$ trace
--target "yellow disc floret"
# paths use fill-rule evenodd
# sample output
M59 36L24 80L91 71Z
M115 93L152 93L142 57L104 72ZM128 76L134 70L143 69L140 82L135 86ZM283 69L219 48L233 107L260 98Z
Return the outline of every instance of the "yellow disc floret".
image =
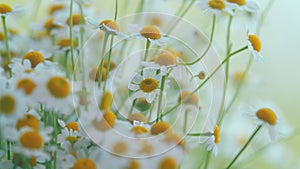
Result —
M176 159L172 157L167 157L163 159L160 164L160 168L158 169L177 169L178 165Z
M138 161L134 160L130 161L129 166L125 169L141 169L140 164Z
M4 95L0 97L0 113L2 113L6 115L11 115L16 109L17 104L15 98L12 96L8 94L6 95Z
M55 77L50 78L47 83L47 88L51 95L56 98L66 98L70 93L70 85L66 78L58 76L53 76Z
M211 8L221 10L226 7L226 5L224 1L225 0L210 0L208 3Z
M189 104L193 105L198 106L198 100L199 102L197 95L195 94L191 94L191 92L187 91L183 91L180 95L178 99L178 102L180 102L184 101L184 104Z
M34 67L40 63L43 63L45 60L43 54L39 53L41 52L33 51L29 51L31 52L28 52L24 55L22 59L23 59L23 62L26 58L27 59L31 62L31 66Z
M55 4L51 6L49 10L49 14L51 14L51 15L55 13L57 11L59 11L65 9L65 5L61 4Z
M261 120L271 125L275 125L277 121L277 117L275 113L269 108L261 108L263 109L259 109L256 113L256 116Z
M140 33L143 37L148 38L154 40L156 40L161 38L161 33L159 29L156 26L150 25L146 26L144 26L140 32Z
M171 127L169 123L161 121L162 122L158 122L153 125L151 129L151 134L155 135L163 133L169 130Z
M90 159L86 158L82 158L78 160L77 160L74 164L72 168L73 169L97 169L97 167L94 161Z
M0 4L0 14L6 14L12 12L13 10L11 6L7 4Z
M215 139L214 141L217 145L220 141L220 129L218 125L215 125L214 130L214 135Z
M22 145L23 146L29 149L39 149L43 147L44 143L42 136L36 131L28 131L24 133L23 133L19 139L19 140Z
M30 95L33 92L36 87L35 81L34 83L33 80L29 78L22 78L24 79L20 79L17 84L17 88L23 90L26 95Z
M158 81L152 78L147 78L143 80L142 80L139 86L142 91L146 93L149 93L157 89L158 89Z
M72 122L68 123L65 127L69 129L67 130L71 130L72 129L74 131L79 131L78 122Z
M107 110L111 108L113 101L113 96L111 92L106 91L103 95L101 99L101 102L99 106L100 110Z
M122 155L126 154L128 152L129 148L127 144L128 143L126 143L122 141L120 141L116 142L113 146L113 152L117 154Z
M60 39L57 43L58 46L62 48L70 47L71 44L70 39L64 38L65 39ZM73 42L73 46L76 47L77 47L77 42L74 38Z
M249 34L251 35L248 35L248 38L252 46L255 51L260 52L260 51L262 47L261 41L260 40L258 36L253 34Z
M132 124L134 122L132 121L137 121L145 123L147 123L147 119L145 115L141 113L134 113L128 116L128 122L129 120Z
M161 53L156 57L155 62L156 63L160 65L160 66L164 66L175 65L177 63L175 55L174 55L170 52L164 52L162 53Z
M17 129L21 129L23 127L29 127L35 130L39 130L40 123L39 121L34 115L30 114L26 114L23 118L18 120L16 126Z
M107 19L102 21L99 23L99 26L105 25L106 26L113 30L118 31L120 31L120 29L117 23L112 20Z
M142 126L135 126L130 130L132 131L136 133L136 134L140 134L149 133L149 130L146 128Z
M226 0L229 2L237 4L241 6L246 4L246 0Z
M79 14L73 14L72 17L72 25L80 25L82 22L84 25L85 21L85 20L83 16ZM68 17L66 21L66 25L67 23L69 26L70 22L70 17Z

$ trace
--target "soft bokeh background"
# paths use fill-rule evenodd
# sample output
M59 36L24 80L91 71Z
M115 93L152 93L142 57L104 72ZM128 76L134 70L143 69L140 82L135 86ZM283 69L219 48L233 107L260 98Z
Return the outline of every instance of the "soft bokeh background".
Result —
M285 118L285 123L289 124L292 129L299 130L300 126L299 120L300 118L300 56L299 52L300 46L300 14L299 10L300 2L299 0L274 0L272 8L267 16L261 32L261 37L263 44L263 54L266 60L266 64L254 64L251 73L254 74L258 74L261 79L262 83L255 88L255 92L251 92L251 94L255 94L259 101L264 101L271 102L280 108L281 112ZM299 144L300 140L300 135L298 134L284 142L290 149L294 150L295 155L300 157L300 148ZM30 5L30 2L34 3L34 0L29 1L17 0L2 0L1 2L11 3L21 5ZM194 9L185 16L192 22L195 21ZM263 0L259 2L262 8L266 8L267 0ZM101 4L103 9L103 5L108 6L112 11L113 9L112 4ZM18 22L18 26L22 26L22 24Z

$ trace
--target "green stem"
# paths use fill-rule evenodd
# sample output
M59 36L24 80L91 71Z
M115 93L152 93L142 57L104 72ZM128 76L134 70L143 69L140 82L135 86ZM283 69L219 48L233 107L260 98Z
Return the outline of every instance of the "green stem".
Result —
M217 71L221 68L223 64L227 62L229 58L230 59L233 56L249 48L246 46L244 47L239 49L228 55L228 57L223 60L220 65L218 65L215 69L201 84L193 91L183 99L182 100L181 102L185 102L188 99L195 93L205 84L206 84L208 80L210 80ZM182 104L180 103L179 103L164 113L162 116L164 116L170 113L180 106Z
M182 18L183 17L184 17L189 10L194 4L196 1L197 0L192 0L187 7L177 19L173 25L172 24L169 30L168 30L166 34L169 35L175 28L179 22Z
M188 111L187 109L184 113L184 120L183 129L183 133L186 133L187 132L187 128L188 116Z
M69 73L68 60L68 51L65 52L65 57L64 64L66 71L66 77L69 78L70 77Z
M213 15L212 27L211 31L212 29L211 33L209 43L207 47L201 56L195 60L191 62L186 63L182 63L182 64L187 65L192 65L198 62L206 55L210 48L212 44L215 30L216 20L216 15Z
M229 77L229 69L230 59L226 62L225 67L225 79L223 93L222 101L218 116L217 123L220 127L225 111L225 105L227 92ZM231 25L233 17L233 16L230 15L227 29L226 46L226 57L230 54L231 50L232 43L231 45L230 42Z
M214 134L210 132L205 132L207 133L187 133L187 136L211 136Z
M129 115L131 115L133 111L133 109L136 103L137 99L134 99L134 100L131 106L129 111Z
M53 132L54 136L54 143L56 147L57 144L57 139L58 131L57 120L56 115L53 111L52 115L53 117L53 122L54 134ZM57 154L55 150L54 155L54 161L53 165L54 169L56 169L57 165Z
M11 158L11 142L7 140L6 144L7 142L7 160L10 160Z
M205 163L204 169L207 169L209 165L211 157L211 151L208 151L207 154L206 158Z
M144 61L148 60L147 59L148 54L150 45L151 43L149 39L147 39L146 42L146 47L145 54L143 60Z
M102 74L103 68L105 57L105 52L106 48L109 35L108 33L105 33L103 44L101 56L100 61L98 76L98 87L101 88Z
M8 33L7 29L6 18L5 16L1 16L2 20L3 28L4 30L5 42L7 55L8 65L11 63L11 55L9 45L9 40ZM9 75L10 79L12 77L12 73L10 67L8 67Z
M163 99L163 95L165 84L166 79L168 75L166 75L162 77L162 79L160 89L159 99L157 111L157 115L156 122L159 122L157 121L162 120L162 115L161 117L162 111L161 107Z
M188 0L182 0L182 1L178 9L175 14L176 16L179 15L186 5L187 1Z
M74 55L74 50L73 35L73 16L72 18L73 14L73 0L70 0L70 4L69 19L69 32L70 48L71 57L72 65L72 72L74 76L74 80L76 80L75 66Z
M110 48L109 50L107 63L106 68L106 72L104 80L104 85L103 89L105 92L107 81L107 79L109 74L111 61L112 49L114 37L112 34L110 44Z
M114 21L116 21L118 14L118 0L115 0L115 8Z
M235 162L238 158L240 156L250 143L258 132L262 127L262 125L259 125L252 134L245 144L235 157L233 159L230 163L226 168L226 169L230 169L231 167Z

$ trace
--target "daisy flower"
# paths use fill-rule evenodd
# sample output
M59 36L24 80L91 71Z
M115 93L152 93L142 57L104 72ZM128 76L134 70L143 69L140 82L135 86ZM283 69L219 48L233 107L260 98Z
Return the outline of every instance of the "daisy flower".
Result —
M132 25L128 25L128 30L132 35L130 36L135 37L137 37L142 40L148 40L153 44L160 46L164 46L168 41L169 40L161 31L157 26L153 25L147 25L142 27L136 24L130 24Z
M265 62L264 58L261 53L262 45L260 39L257 35L252 33L248 33L248 37L247 41L248 45L248 49L249 49L253 56L256 61L259 61L263 63Z
M208 136L210 137L205 141L206 146L207 144L207 149L208 151L212 151L215 156L218 154L218 149L217 145L220 141L220 129L218 125L214 125L213 127L212 122L209 127L210 129L209 128L211 135L212 136Z
M65 122L59 119L58 122L61 127L63 127L61 134L58 134L58 141L64 149L69 149L73 147L75 143L79 140L81 136L79 132L78 122L71 122L67 124L65 124Z
M0 6L0 14L1 18L3 15L4 17L15 13L15 12L19 12L20 10L20 8L14 7L11 6L7 4L1 3Z
M98 28L106 33L113 35L121 35L120 29L118 24L114 21L112 20L106 19L98 23L97 21L90 17L86 17L87 22L95 28L95 29Z
M200 0L198 4L198 7L202 10L206 11L210 11L217 15L221 13L222 12L228 13L228 14L232 15L234 14L233 9L236 9L238 6L235 4L226 2L225 0Z
M132 96L132 99L141 98L145 98L149 104L150 103L153 102L154 99L156 95L160 92L159 86L161 79L162 75L163 74L159 73L157 75L156 70L150 69L144 69L143 71L143 75L137 74L132 80L128 86L129 89L134 92Z
M254 118L258 125L262 125L267 127L268 129L269 134L271 139L274 140L275 140L277 136L276 127L278 123L278 118L275 112L271 108L267 107L262 107L256 108L258 107L252 107L249 113L248 113L250 117Z
M248 12L254 13L258 11L259 7L257 3L255 1L249 0L227 0L227 2L233 3L238 5L238 8L236 9L244 10Z

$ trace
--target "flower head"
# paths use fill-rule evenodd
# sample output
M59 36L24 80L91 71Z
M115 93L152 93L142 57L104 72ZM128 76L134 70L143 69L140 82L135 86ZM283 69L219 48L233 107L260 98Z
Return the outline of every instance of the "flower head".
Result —
M253 56L256 61L259 61L264 63L264 58L261 53L262 46L260 38L256 35L251 33L248 33L248 41L247 39L248 44L248 48L251 52Z
M235 4L227 2L224 0L200 0L198 4L199 8L202 10L206 11L210 11L214 13L215 14L219 14L220 12L224 12L229 14L232 15L234 14L233 9L237 8L238 6Z
M244 10L248 12L254 13L258 11L259 7L257 3L255 1L251 0L227 0L228 2L233 3L238 5L238 8L236 9L243 10Z

